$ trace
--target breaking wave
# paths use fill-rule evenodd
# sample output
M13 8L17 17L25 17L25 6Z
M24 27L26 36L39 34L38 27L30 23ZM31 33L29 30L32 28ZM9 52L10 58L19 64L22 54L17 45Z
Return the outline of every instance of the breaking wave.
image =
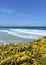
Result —
M0 30L0 32L4 32L9 34L15 36L22 38L33 39L37 39L43 36L46 36L46 30L42 30L30 29L10 29L6 30Z

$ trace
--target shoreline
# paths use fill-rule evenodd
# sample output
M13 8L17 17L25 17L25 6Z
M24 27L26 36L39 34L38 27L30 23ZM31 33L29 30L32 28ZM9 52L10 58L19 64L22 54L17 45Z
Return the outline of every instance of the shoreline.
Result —
M31 43L37 41L38 41L43 38L46 38L46 36L44 36L38 39L32 40L29 42L17 42L19 43L12 42L14 43L10 42L0 42L1 45L6 44L16 44L14 45L20 44Z
M0 44L16 44L14 45L21 43L29 43L37 40L32 40L29 42L23 42L25 41L21 42L16 42L18 43L14 42L0 42Z

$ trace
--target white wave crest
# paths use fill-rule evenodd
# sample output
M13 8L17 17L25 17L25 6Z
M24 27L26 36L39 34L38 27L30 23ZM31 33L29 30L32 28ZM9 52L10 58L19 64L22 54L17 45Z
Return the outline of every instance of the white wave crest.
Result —
M35 30L31 29L10 29L8 30L0 30L0 32L5 32L11 35L23 38L32 39L36 39L42 36L46 36L46 30L37 30L33 29Z
M40 35L45 36L46 34L46 30L38 30L26 29L10 29L11 31L21 33L31 34L36 35Z

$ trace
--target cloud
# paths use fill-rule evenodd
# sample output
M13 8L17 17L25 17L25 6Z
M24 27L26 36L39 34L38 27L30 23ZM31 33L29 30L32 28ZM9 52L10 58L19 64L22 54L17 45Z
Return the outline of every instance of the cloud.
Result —
M27 15L22 13L18 13L19 16L27 16Z
M17 16L24 16L22 17L27 16L26 14L19 12L18 13L16 9L12 11L12 10L7 9L3 8L0 8L0 11L8 14L15 14Z
M0 9L1 12L6 12L4 13L12 14L14 12L12 10L4 9L3 9L4 8Z

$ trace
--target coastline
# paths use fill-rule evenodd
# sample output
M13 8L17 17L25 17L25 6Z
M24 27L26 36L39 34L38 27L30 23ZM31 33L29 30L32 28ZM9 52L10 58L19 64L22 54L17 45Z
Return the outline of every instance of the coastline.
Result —
M3 45L0 44L0 53L1 51L0 56L0 65L10 65L8 64L13 65L13 64L16 65L46 65L46 52L45 54L46 50L46 36L44 37L43 37L37 40L35 40L31 42L26 43L12 44L3 44L5 45L1 44ZM44 60L44 61L43 62L43 60Z
M46 36L44 36L38 39L32 40L28 42L17 42L19 43L13 42L15 43L9 42L0 42L1 45L5 44L3 45L11 44L18 45L19 44L23 44L28 43L26 44L31 43L32 43L39 40L43 38L46 38Z

